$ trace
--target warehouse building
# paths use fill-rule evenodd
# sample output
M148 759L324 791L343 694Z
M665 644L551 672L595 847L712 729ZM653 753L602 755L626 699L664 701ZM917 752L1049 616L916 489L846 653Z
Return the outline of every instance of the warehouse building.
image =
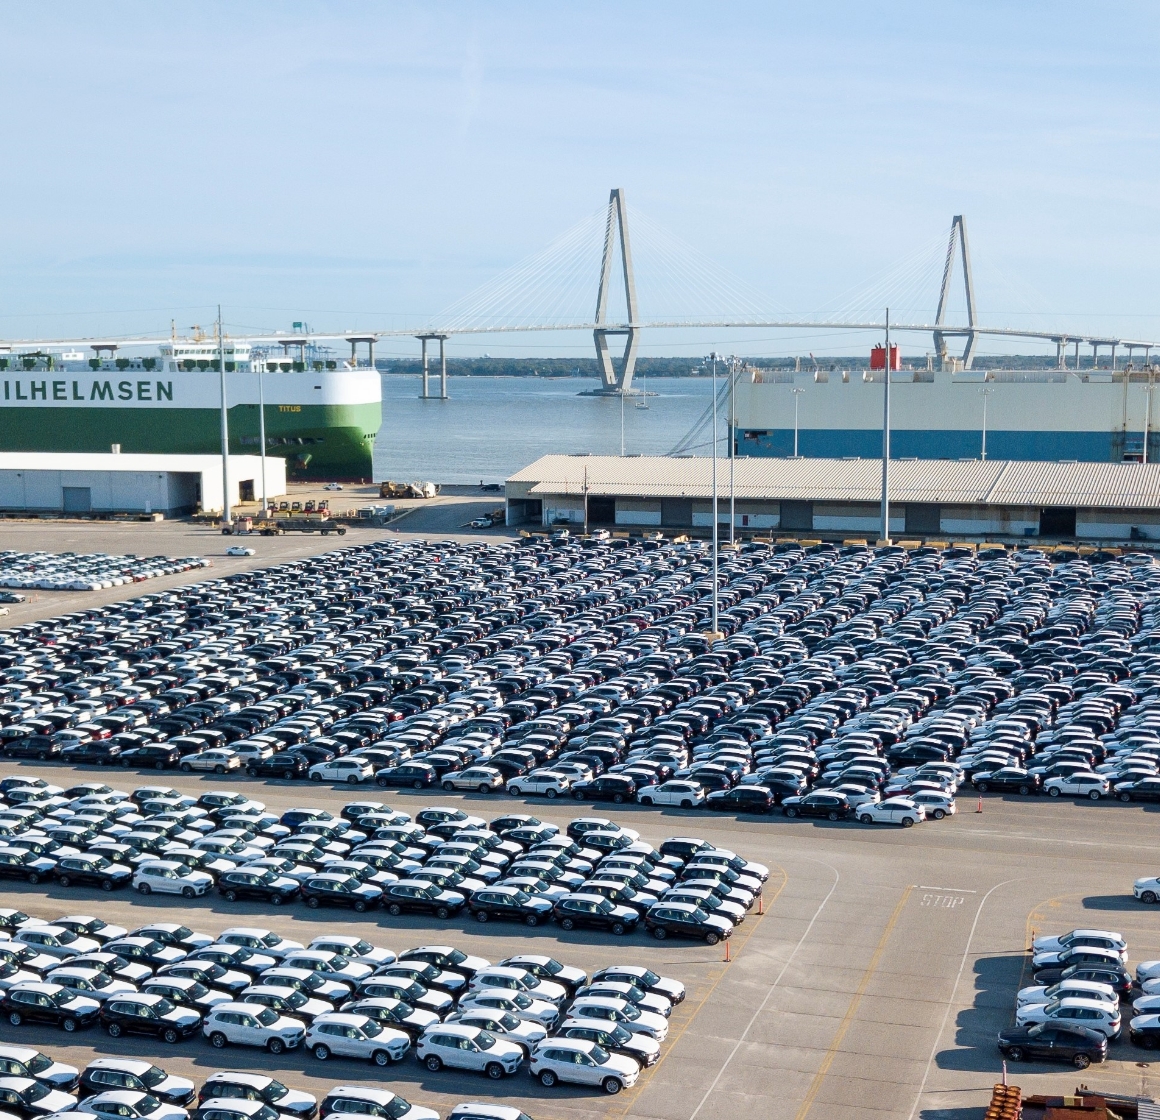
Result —
M999 461L892 460L890 536L925 538L1040 538L1099 542L1160 541L1160 464ZM674 532L703 532L711 530L712 463L709 458L546 455L506 481L507 523L511 526L583 526ZM879 536L881 465L880 460L737 458L733 463L735 528L744 535L774 533L835 539ZM719 522L728 529L730 462L718 459Z
M128 513L174 516L222 509L223 480L221 456L199 455L0 452L0 512L16 513L103 514ZM228 476L232 502L261 500L261 456L230 456ZM285 459L269 455L265 460L267 497L285 494Z

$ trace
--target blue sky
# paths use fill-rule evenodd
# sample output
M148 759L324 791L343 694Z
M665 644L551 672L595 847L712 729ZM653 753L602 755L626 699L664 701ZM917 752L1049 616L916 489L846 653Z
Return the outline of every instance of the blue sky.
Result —
M595 212L616 184L649 224L687 242L690 261L710 260L773 311L832 312L851 302L909 299L933 308L935 276L952 213L968 216L981 312L987 320L1159 337L1156 47L1159 17L1153 5L970 3L439 3L319 2L4 4L5 76L0 112L7 156L0 191L0 336L35 337L141 333L206 321L220 299L233 330L274 330L300 318L325 331L417 326ZM797 337L740 334L646 337L646 352L695 354L712 344L751 353L862 352L866 341L826 332ZM709 285L704 276L677 292L660 256L641 238L641 304L693 314ZM558 334L453 342L452 353L588 354L591 340ZM911 256L917 263L897 292L873 279ZM411 353L414 343L383 344L388 353Z

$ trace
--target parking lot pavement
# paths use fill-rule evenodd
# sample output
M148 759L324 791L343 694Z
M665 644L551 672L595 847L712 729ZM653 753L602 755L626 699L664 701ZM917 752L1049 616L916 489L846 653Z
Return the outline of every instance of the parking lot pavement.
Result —
M117 1040L115 1051L154 1057L175 1073L202 1078L215 1068L261 1068L317 1094L334 1082L376 1081L443 1112L462 1099L508 1100L537 1120L627 1119L704 1120L727 1115L798 1119L840 1116L951 1120L985 1104L1002 1071L994 1035L1010 1022L1031 936L1086 926L1119 930L1129 942L1129 964L1160 955L1160 914L1130 898L1131 882L1160 863L1160 835L1151 810L990 798L982 815L970 812L909 830L643 810L599 809L656 842L669 835L697 835L771 866L762 915L752 912L730 944L732 962L724 962L722 947L610 937L455 920L448 923L343 914L343 928L396 949L447 941L492 960L532 947L589 970L618 961L639 961L687 983L689 998L675 1009L662 1060L630 1091L611 1098L577 1088L545 1089L523 1074L497 1085L469 1075L431 1074L411 1061L383 1072L349 1061L322 1063L301 1052L276 1058L248 1050L215 1051L200 1041L161 1051L149 1043ZM302 942L334 926L335 916L305 909L267 912L258 904L229 904L215 895L198 903L18 885L4 889L2 901L42 917L89 911L128 927L167 914L211 933L235 924L261 924ZM1096 1091L1139 1092L1142 1053L1123 1040L1113 1043L1107 1063L1078 1073L1065 1066L1012 1065L1009 1078L1028 1092L1069 1093L1081 1080ZM275 811L310 803L336 809L364 791L167 774L164 781L190 793L231 786L258 797ZM457 804L488 817L514 809L563 825L576 814L574 805L436 792L391 792L391 804L410 812L432 803ZM5 1033L45 1047L76 1066L115 1049L112 1041L94 1032L78 1036L24 1028ZM102 773L92 769L26 765L4 767L64 784ZM130 789L143 779L114 771L103 775Z

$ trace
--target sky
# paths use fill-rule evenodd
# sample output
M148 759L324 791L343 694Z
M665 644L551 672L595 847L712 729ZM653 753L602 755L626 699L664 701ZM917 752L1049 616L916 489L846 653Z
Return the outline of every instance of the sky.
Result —
M1154 4L731 2L434 3L273 1L0 3L5 73L0 108L6 156L0 182L0 337L25 339L163 334L209 323L219 302L230 333L270 332L303 320L318 331L418 329L473 304L512 321L584 321L593 311L603 218L610 187L625 190L645 317L714 317L736 306L812 318L861 317L890 302L903 314L932 316L952 214L967 218L981 321L1160 339L1159 86L1154 75L1160 13ZM820 329L645 332L642 353L862 354L870 337ZM589 355L590 335L545 333L456 337L450 354ZM571 243L497 295L496 278L579 228ZM383 338L379 353L412 357L417 342ZM929 350L929 337L914 335L903 346Z

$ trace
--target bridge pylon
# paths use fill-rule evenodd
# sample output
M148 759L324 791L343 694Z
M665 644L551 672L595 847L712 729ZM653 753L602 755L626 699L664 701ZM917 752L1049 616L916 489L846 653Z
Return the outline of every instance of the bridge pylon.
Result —
M933 337L940 371L950 368L946 340L948 336L966 337L967 341L961 358L962 368L968 369L972 367L977 338L974 328L976 324L976 313L970 257L965 221L962 215L953 216L935 322L937 326L943 326L949 300L956 245L960 248L964 287L967 307L968 329L935 330Z
M615 188L610 191L603 253L593 334L602 382L600 394L622 395L630 392L637 354L639 332L635 283L624 195L621 189ZM614 266L614 253L618 235L627 314L627 323L606 327L610 277ZM608 336L626 336L624 351L618 362L609 351Z

